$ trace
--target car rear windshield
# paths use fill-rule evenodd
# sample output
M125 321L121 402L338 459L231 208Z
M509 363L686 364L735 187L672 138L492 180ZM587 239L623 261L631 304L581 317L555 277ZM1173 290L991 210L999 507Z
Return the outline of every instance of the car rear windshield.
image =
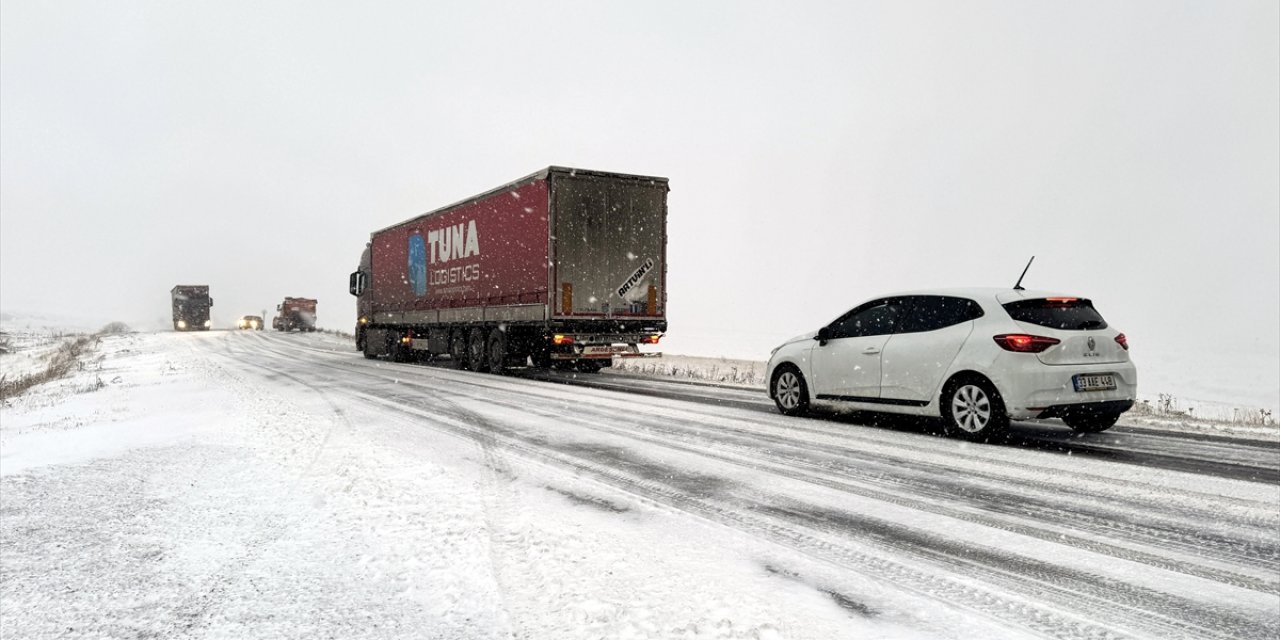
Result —
M1065 330L1094 330L1106 328L1107 323L1093 306L1091 300L1076 298L1044 298L1018 301L1004 304L1004 308L1014 320L1051 328Z

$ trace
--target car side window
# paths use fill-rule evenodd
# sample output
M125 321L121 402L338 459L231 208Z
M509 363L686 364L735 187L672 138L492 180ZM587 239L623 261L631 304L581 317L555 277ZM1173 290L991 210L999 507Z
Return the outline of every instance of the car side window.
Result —
M832 339L893 334L902 318L905 305L903 299L886 299L869 302L856 308L830 325L830 335Z
M933 331L976 319L984 314L977 303L969 299L947 296L912 296L911 307L898 332L903 333L913 333Z

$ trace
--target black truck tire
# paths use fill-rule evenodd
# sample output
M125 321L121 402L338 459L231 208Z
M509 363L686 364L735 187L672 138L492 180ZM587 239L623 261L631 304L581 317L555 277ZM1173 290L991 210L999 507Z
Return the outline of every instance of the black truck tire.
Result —
M496 328L491 331L489 336L487 353L488 359L488 370L492 373L500 375L506 371L507 367L508 353L508 345L506 332Z
M470 330L467 345L467 358L470 370L481 372L489 371L489 364L487 356L488 338L486 332L482 329L477 327Z

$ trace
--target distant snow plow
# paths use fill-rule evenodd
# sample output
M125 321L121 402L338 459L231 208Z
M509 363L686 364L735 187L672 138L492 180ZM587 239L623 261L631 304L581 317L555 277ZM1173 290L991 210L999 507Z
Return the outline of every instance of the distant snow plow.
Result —
M303 331L312 332L316 330L316 317L317 299L286 297L282 303L277 306L277 314L272 321L272 328L278 331Z

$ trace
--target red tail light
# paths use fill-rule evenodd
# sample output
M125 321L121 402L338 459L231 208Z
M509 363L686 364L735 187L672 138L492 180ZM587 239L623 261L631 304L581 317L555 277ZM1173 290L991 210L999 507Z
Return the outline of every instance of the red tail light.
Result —
M570 335L556 334L553 337L553 343L556 345L571 344L575 342L574 338Z
M1125 350L1129 350L1127 338L1124 333L1120 333L1114 338L1117 343Z
M644 343L651 344L658 344L661 337L660 334L645 336Z
M1005 350L1014 352L1035 353L1042 352L1054 345L1059 344L1060 340L1054 338L1022 334L1001 334L993 337L994 341Z

